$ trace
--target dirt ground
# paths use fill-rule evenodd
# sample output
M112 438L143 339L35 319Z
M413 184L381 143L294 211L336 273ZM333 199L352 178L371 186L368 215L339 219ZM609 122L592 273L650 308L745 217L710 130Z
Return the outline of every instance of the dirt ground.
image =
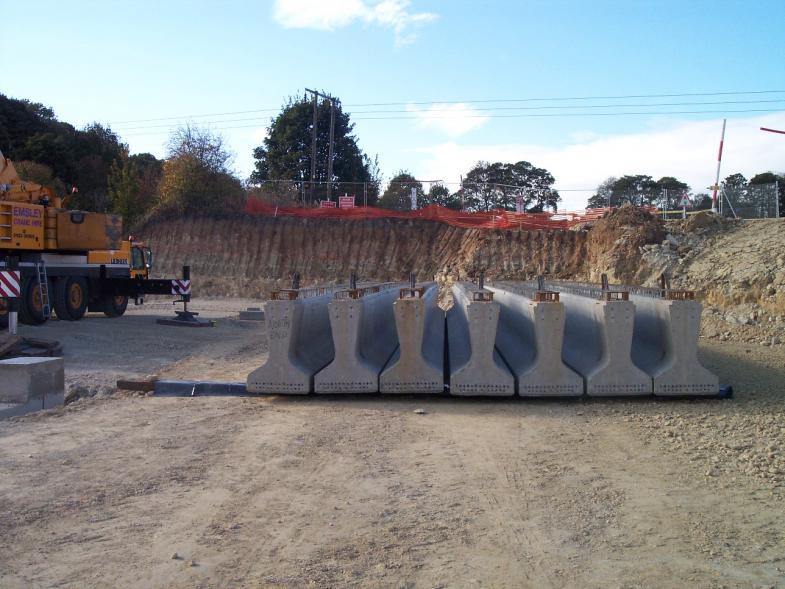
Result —
M737 391L733 400L679 401L527 401L364 396L360 397L159 398L109 392L116 377L156 375L168 377L239 381L265 358L264 325L229 318L252 301L195 301L194 308L218 320L213 329L188 330L155 325L153 316L170 314L169 302L156 303L115 321L96 316L74 324L54 323L22 332L64 341L68 385L100 388L100 397L84 399L61 409L0 421L0 587L533 587L784 587L785 579L785 349L702 339L701 359Z

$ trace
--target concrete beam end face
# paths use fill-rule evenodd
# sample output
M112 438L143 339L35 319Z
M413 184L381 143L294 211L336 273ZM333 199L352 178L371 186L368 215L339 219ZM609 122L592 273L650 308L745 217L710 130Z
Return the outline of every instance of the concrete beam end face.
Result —
M495 348L496 335L500 310L498 303L492 302L470 302L465 305L471 352L468 362L452 371L450 379L450 394L457 396L513 396L515 392L515 379L502 360Z
M653 379L633 363L631 355L635 310L634 304L630 301L595 301L595 319L601 326L603 353L599 363L586 376L586 391L589 396L644 396L653 394Z
M662 362L654 371L654 394L664 396L712 396L719 393L719 377L700 364L697 354L702 306L698 301L682 300L669 301L658 300L658 311L665 321L666 352Z
M523 397L570 396L581 396L584 391L584 378L563 363L562 352L566 311L563 304L556 302L539 302L529 301L527 307L529 318L532 323L535 337L536 351L534 363L525 371L518 375L518 394Z
M299 325L302 319L303 309L301 301L295 300L272 300L266 304L268 343L268 356L266 362L247 376L247 391L253 393L307 394L311 392L313 372L298 359L297 354Z
M393 309L399 345L399 352L396 359L380 374L380 392L385 393L440 393L444 391L444 373L441 362L435 363L428 358L443 358L444 346L444 314L436 305L436 300L433 295L427 298L413 299L401 299L394 302Z
M368 294L357 299L336 299L329 303L329 316L335 350L333 361L315 375L315 393L374 393L379 391L379 374L392 356L398 343L394 322L393 308L392 304L398 293L396 289L391 288L372 294Z

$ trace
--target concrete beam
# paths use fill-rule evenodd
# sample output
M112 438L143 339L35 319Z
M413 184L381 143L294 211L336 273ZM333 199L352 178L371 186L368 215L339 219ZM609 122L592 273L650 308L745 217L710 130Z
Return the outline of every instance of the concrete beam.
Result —
M314 391L314 375L334 358L334 349L330 328L328 305L333 296L332 290L313 289L306 291L292 291L297 298L267 301L265 307L269 348L267 361L247 376L247 391L254 393L307 394Z
M479 289L471 283L457 283L453 287L454 304L447 314L448 349L450 380L450 394L461 396L513 396L515 392L515 379L496 349L495 345L500 309L499 303L486 300L474 300L481 296L489 295L490 291Z
M62 405L64 401L65 384L64 377L64 362L62 358L40 357L24 357L8 359L0 361L0 417L6 417L54 407Z
M576 286L574 292L568 292L569 285L547 282L546 287L560 292L560 300L564 303L566 311L564 357L566 363L584 377L586 384L586 393L591 396L629 396L652 395L653 383L651 377L633 362L631 355L635 310L634 304L628 300L597 300L597 289Z
M385 393L442 393L444 389L444 352L445 314L438 306L438 289L435 283L422 284L422 296L408 296L394 301L393 310L398 341L399 345L389 363L380 376L380 392Z
M496 341L497 348L506 362L511 368L516 379L516 391L522 397L580 396L584 393L584 379L563 362L562 355L566 314L564 304L558 301L532 301L538 288L522 283L516 286L489 287L494 294L494 299L500 306L500 318Z
M719 378L700 364L697 355L702 305L696 300L669 300L639 295L629 295L636 307L632 353L633 361L644 369L653 379L655 395L670 396L693 396L698 395L713 396L719 393Z
M357 298L337 298L329 302L329 320L335 353L331 362L314 376L314 389L316 393L371 393L379 391L379 375L392 356L398 344L393 307L393 301L398 297L398 288L405 284L380 284L378 292L357 293Z

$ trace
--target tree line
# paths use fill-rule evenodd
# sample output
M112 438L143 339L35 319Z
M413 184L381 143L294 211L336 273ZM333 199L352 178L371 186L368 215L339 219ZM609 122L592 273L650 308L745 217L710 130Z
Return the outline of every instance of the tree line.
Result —
M92 122L81 130L57 119L52 109L39 103L11 98L0 94L0 151L13 161L22 179L49 186L60 196L65 197L65 204L68 208L122 214L127 229L144 216L155 211L167 211L209 213L243 209L246 189L230 168L231 156L220 136L203 129L186 126L173 131L168 143L166 159L160 160L150 153L130 154L128 146L107 126Z
M49 186L66 199L68 208L122 214L128 228L153 212L212 214L243 211L248 195L285 204L316 205L317 199L336 199L343 185L364 189L358 201L395 210L410 210L412 188L415 192L418 208L432 204L471 211L514 210L518 202L530 213L556 208L561 201L552 173L527 161L509 162L479 162L465 173L457 190L453 191L443 184L431 183L428 189L408 171L402 169L384 184L377 156L371 157L361 149L350 116L337 101L316 100L316 152L312 155L314 102L305 95L290 97L270 123L264 141L253 150L254 168L249 178L242 181L232 169L232 156L220 134L194 126L182 126L171 133L163 160L149 153L129 154L129 148L111 128L96 122L79 129L57 119L52 108L33 102L0 95L0 150L15 162L23 178ZM689 194L699 208L709 208L712 202L707 192L693 193L687 184L670 175L656 180L644 174L609 178L600 184L586 205L592 207L619 206L623 204L675 206L682 194ZM780 201L784 200L785 178L766 171L747 181L740 173L727 177L723 184L745 195L755 194L749 187L780 179ZM332 166L328 165L332 121Z
M553 188L554 178L548 171L524 161L513 163L498 163L479 162L467 173L460 189L452 193L443 184L432 184L428 192L410 172L403 169L392 177L384 191L377 156L373 159L360 149L349 114L343 111L340 101L316 100L316 152L313 184L311 180L314 101L306 96L291 97L271 123L263 144L254 150L255 168L250 178L251 190L255 197L298 202L337 198L342 185L366 188L360 199L369 205L396 210L411 210L411 189L416 191L418 208L431 204L476 211L499 209L515 209L516 197L522 197L527 210L540 211L547 207L555 208L561 198ZM328 177L331 114L334 121L333 135L334 139L332 177Z
M689 185L671 176L666 176L656 180L650 175L625 175L620 177L611 177L602 182L587 203L587 208L618 207L628 203L637 206L655 206L669 210L678 208L683 195L689 197L693 208L699 210L712 209L712 198L707 190L694 193ZM756 187L778 183L780 188L777 197L780 203L780 210L783 215L785 200L785 175L778 175L772 172L758 173L748 180L742 175L738 173L727 176L721 183L721 188L731 196L739 206L752 206L757 196Z

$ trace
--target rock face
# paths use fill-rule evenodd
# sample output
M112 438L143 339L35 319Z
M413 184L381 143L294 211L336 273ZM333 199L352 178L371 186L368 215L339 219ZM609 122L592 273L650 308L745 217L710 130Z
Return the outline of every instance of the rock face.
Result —
M625 206L613 211L605 217L594 223L587 237L587 258L586 263L589 281L600 282L600 274L607 273L610 281L615 283L640 284L648 274L646 268L641 266L642 248L654 244L659 244L665 240L666 234L663 222L658 218L643 210L629 206Z
M586 231L537 231L466 229L431 221L388 219L351 220L309 219L239 215L225 218L194 218L152 221L137 232L155 250L155 275L179 275L183 264L191 265L195 291L201 295L262 297L272 288L289 283L291 272L300 271L303 285L347 281L350 271L355 270L360 280L401 280L413 271L423 280L430 280L437 274L450 274L465 278L484 268L489 277L523 279L543 271L556 278L587 277Z

